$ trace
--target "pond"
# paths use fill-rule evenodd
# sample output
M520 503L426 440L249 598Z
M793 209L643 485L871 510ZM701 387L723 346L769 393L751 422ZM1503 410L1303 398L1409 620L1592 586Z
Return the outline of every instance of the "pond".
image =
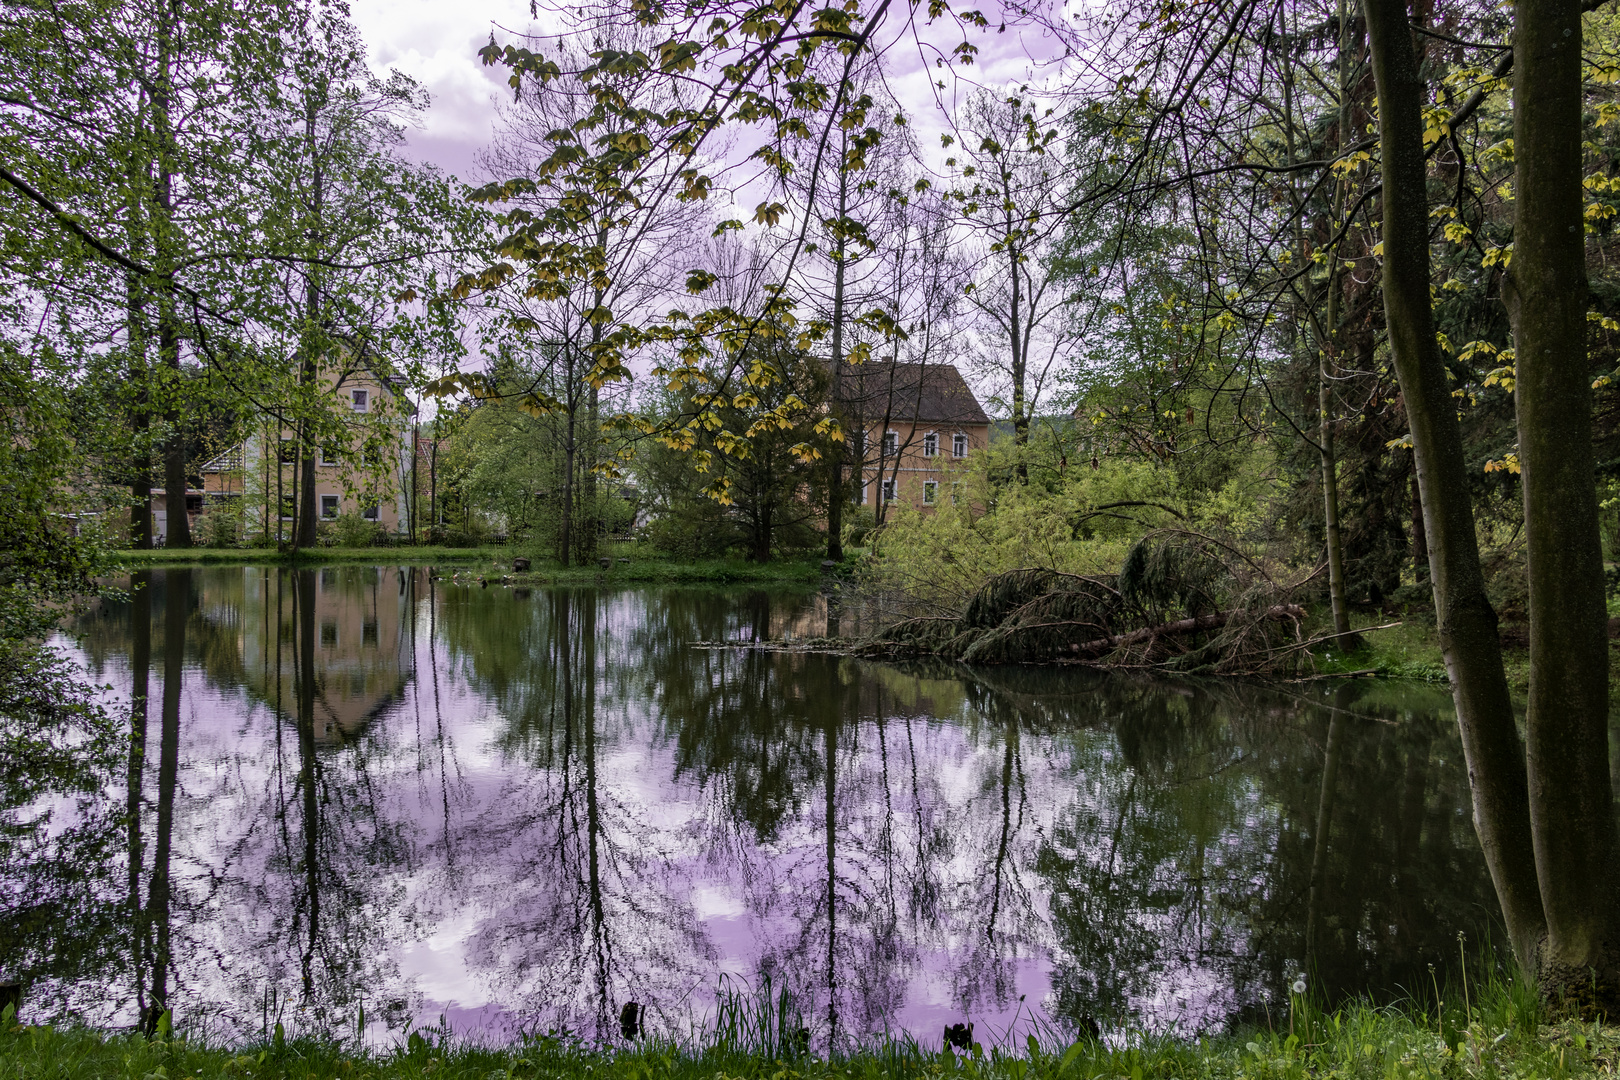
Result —
M179 1023L224 1038L256 1037L274 1025L387 1042L422 1024L487 1038L554 1029L617 1040L621 1007L641 1002L648 1032L688 1036L714 1021L717 1005L788 1004L821 1047L906 1031L935 1046L945 1025L970 1020L983 1043L1130 1025L1193 1032L1287 1011L1288 985L1303 969L1318 996L1429 991L1432 979L1493 934L1495 901L1473 833L1460 747L1444 689L1376 682L1282 686L1173 681L1064 669L909 667L711 644L820 635L840 613L818 595L690 589L517 589L433 580L422 567L233 568L146 570L63 638L101 682L121 736L109 747L83 749L102 771L48 808L10 806L1 964L28 980L26 1018L133 1024L143 1005L165 1000Z

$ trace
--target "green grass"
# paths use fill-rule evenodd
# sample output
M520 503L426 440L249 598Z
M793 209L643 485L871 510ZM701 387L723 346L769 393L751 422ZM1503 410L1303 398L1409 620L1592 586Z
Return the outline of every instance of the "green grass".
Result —
M312 565L346 563L393 564L483 564L507 555L508 549L496 546L465 548L421 545L390 547L320 547L295 554L267 548L212 548L129 550L116 553L116 558L126 566L139 566L305 564Z
M1575 1020L1547 1026L1533 995L1513 986L1490 985L1402 1006L1356 1004L1325 1012L1296 997L1263 1027L1232 1035L1196 1039L1134 1032L1072 1042L1034 1037L1014 1047L985 1038L969 1052L953 1053L906 1038L879 1038L846 1052L821 1055L793 1038L798 1017L767 1002L735 1008L689 1043L654 1036L631 1045L598 1045L555 1033L495 1046L449 1038L434 1030L402 1034L386 1049L363 1049L352 1039L290 1039L277 1035L231 1047L163 1031L155 1038L77 1028L9 1025L0 1034L0 1079L25 1078L164 1080L223 1077L299 1080L518 1080L988 1080L1240 1080L1303 1080L1332 1077L1347 1080L1532 1080L1614 1075L1620 1052L1620 1028Z
M613 566L605 569L595 562L583 567L565 567L520 545L461 548L430 546L366 547L357 548L321 547L293 555L266 548L229 548L160 549L117 553L119 561L126 567L201 565L253 565L410 564L456 567L490 579L503 577L518 585L683 584L754 584L813 588L821 582L820 558L783 558L760 564L737 558L678 560L633 543L604 544L603 554L613 559ZM511 570L514 557L530 557L532 570L520 574Z
M1354 652L1316 647L1318 674L1345 674L1372 671L1381 677L1429 682L1443 688L1449 685L1435 628L1431 622L1421 618L1409 619L1390 629L1365 630L1395 619L1352 617L1353 626L1364 631L1364 647ZM1510 690L1516 694L1527 693L1529 681L1529 653L1524 647L1503 647L1503 663ZM1620 650L1610 648L1610 682L1612 697L1620 703ZM1329 628L1317 628L1316 633L1323 632Z
M777 559L767 563L755 563L740 559L728 558L678 561L670 558L641 556L624 561L616 557L612 566L562 567L551 560L535 560L530 572L513 574L509 557L494 571L509 577L513 584L718 584L722 585L741 584L774 585L814 588L822 579L818 560Z

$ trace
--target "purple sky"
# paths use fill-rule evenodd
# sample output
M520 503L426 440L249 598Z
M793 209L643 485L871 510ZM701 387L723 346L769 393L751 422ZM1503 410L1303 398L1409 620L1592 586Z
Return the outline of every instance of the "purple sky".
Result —
M465 180L476 179L475 154L489 139L495 102L507 93L504 68L485 68L476 54L493 32L501 42L536 25L524 0L354 0L352 13L370 48L373 66L382 71L393 67L417 79L432 95L432 107L420 129L409 132L408 143L415 158L432 163ZM980 51L978 64L958 72L938 72L922 54L911 31L897 25L890 31L889 57L895 90L912 116L925 151L937 151L946 122L936 104L934 78L944 78L948 88L940 92L948 106L952 94L966 94L972 88L959 82L964 76L1002 87L1039 76L1028 57L1052 57L1059 49L1040 31L972 32ZM948 50L961 37L953 24L923 29L924 36ZM542 4L541 25L552 24ZM999 6L993 3L982 6L988 15Z

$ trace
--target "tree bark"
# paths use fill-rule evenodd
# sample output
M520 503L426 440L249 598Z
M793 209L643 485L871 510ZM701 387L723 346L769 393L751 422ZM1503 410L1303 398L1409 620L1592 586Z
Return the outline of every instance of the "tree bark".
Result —
M1539 974L1544 997L1578 997L1586 1007L1620 1005L1620 942L1617 938L1615 820L1608 752L1608 649L1601 545L1593 464L1590 371L1586 353L1586 282L1582 176L1581 10L1579 0L1520 0L1515 9L1514 68L1514 250L1503 293L1513 328L1516 357L1515 393L1528 565L1530 656L1528 726L1529 803L1535 858L1548 934Z
M845 461L851 457L849 437L854 433L845 431L845 442L831 444L827 458L829 466L826 559L841 563L844 556L841 536L844 508L849 496L844 477ZM841 228L834 247L834 281L831 338L832 359L829 398L832 407L835 411L842 405L846 271L845 257L847 241ZM838 214L840 222L847 215L848 175L840 157ZM849 482L859 485L863 473L864 457L863 453Z
M1425 90L1403 0L1363 0L1379 106L1382 183L1384 267L1382 287L1391 350L1410 425L1428 544L1439 637L1452 688L1472 789L1474 822L1501 906L1516 959L1527 973L1533 973L1545 923L1532 853L1525 762L1502 664L1496 615L1485 593L1455 407L1435 332L1430 296L1429 222L1422 112Z
M133 548L146 551L153 546L151 491L151 463L149 451L150 407L150 373L147 354L147 283L132 271L126 276L127 336L129 379L135 398L131 421L136 448L131 483L130 541ZM129 178L131 194L130 205L129 247L133 257L140 258L144 247L139 225L141 194L149 177L149 159L140 153L131 155Z
M182 425L185 418L182 405L183 389L179 351L180 330L176 315L173 281L173 187L174 129L170 113L174 29L166 13L158 18L158 76L153 97L153 129L158 148L153 243L155 265L162 272L158 311L159 361L169 369L164 415L170 427L163 452L166 522L165 547L192 547L187 508L187 457Z

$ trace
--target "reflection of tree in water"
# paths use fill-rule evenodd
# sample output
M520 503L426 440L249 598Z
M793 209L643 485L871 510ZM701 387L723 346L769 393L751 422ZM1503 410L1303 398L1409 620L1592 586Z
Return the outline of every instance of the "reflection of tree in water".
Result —
M916 732L927 707L903 715L881 680L865 678L863 665L822 656L654 646L645 650L665 736L674 749L676 778L699 786L706 811L695 824L694 846L708 853L706 870L729 885L767 939L759 942L748 982L793 991L821 1035L832 1040L889 1026L925 951L941 943L942 870L952 857L946 804ZM743 609L747 622L720 627L671 606L647 622L655 641L661 633L688 640L744 637L771 619L767 605L758 598Z
M116 782L127 732L123 710L99 710L78 672L51 645L39 651L32 642L0 641L0 886L0 972L26 984L22 1018L32 1023L85 1012L86 1001L71 992L75 981L98 978L103 970L128 964L128 923L117 866L122 809L101 797Z
M276 718L268 773L252 821L224 862L240 872L224 874L218 887L225 896L225 939L235 955L229 969L241 999L268 985L298 1005L300 1026L317 1030L343 1030L367 995L397 982L386 943L398 922L405 889L392 874L414 860L411 823L392 819L377 776L390 750L381 731L352 731L338 745L321 745L339 708L325 701L334 675L320 649L321 622L318 618L317 570L278 573L266 595L264 617L271 627L254 681L268 689Z
M1432 713L1402 717L1341 692L1331 709L1284 696L1113 678L1070 700L1065 711L1076 725L1077 796L1063 811L1036 864L1052 891L1052 913L1060 947L1053 1013L1076 1024L1085 1016L1120 1020L1144 1011L1196 1025L1215 1022L1251 1003L1277 998L1281 982L1308 964L1319 992L1329 997L1412 985L1425 963L1447 957L1415 953L1414 942L1453 943L1455 929L1488 926L1489 890L1472 837L1457 831L1465 777L1453 766L1445 770L1450 791L1429 791L1442 724Z
M361 996L389 983L387 939L403 891L378 872L406 861L401 825L389 824L373 771L382 746L363 732L343 746L319 748L316 736L328 675L319 656L314 571L200 572L169 570L147 603L137 598L116 616L129 620L134 694L125 817L134 1002L150 1027L164 1006L175 1007L189 1024L210 1023L227 1031L258 1031L261 1004L270 994L294 1010L284 1017L295 1028L333 1029L346 1027ZM184 732L182 719L207 716L184 706L186 662L199 664L210 688L265 699L271 721L262 741L218 745L218 728ZM142 707L146 657L159 652L164 670L158 738L153 746ZM149 649L148 626L163 628L156 649ZM213 850L203 837L210 829L222 847ZM257 576L259 588L241 587Z
M68 898L94 894L106 932L74 952L35 948L23 965L82 975L101 1003L107 981L90 973L112 947L127 1004L168 1000L190 1021L214 1008L225 1030L255 1030L266 985L307 1006L303 1025L346 1028L363 994L368 1015L410 994L400 965L427 933L455 933L469 972L510 1018L608 1035L625 1000L647 1002L654 1029L681 1029L682 1000L703 1001L720 967L797 992L819 1036L847 1039L932 1009L960 1019L1006 1017L1031 977L1051 973L1047 1011L1072 1025L1127 1016L1209 1023L1269 995L1304 962L1327 994L1412 983L1455 949L1455 929L1488 926L1491 896L1467 817L1466 783L1449 720L1411 688L1363 686L1298 694L1227 684L1168 683L1066 671L874 665L824 656L690 648L690 642L766 638L806 614L806 598L690 590L516 593L429 584L417 574L339 572L203 571L181 577L157 571L145 600L112 607L86 625L86 655L149 686L150 706L127 711L128 788L100 812L131 859L113 881L88 861L53 883L44 864L0 870L40 880L41 911L6 916L72 942ZM949 1005L918 992L944 983Z
M461 674L496 703L504 723L495 740L501 751L535 770L507 783L460 842L466 863L487 865L497 877L502 911L480 922L468 950L505 1005L534 1023L555 1024L606 1039L616 1029L618 1011L626 1001L640 1001L666 1030L675 1022L670 1009L712 972L711 953L687 901L692 885L674 870L672 838L662 833L643 778L615 759L635 752L622 738L633 726L615 686L616 670L631 660L614 634L626 612L591 591L555 592L536 603L494 605L445 601L444 638L461 659ZM527 663L513 663L513 652L527 652Z

